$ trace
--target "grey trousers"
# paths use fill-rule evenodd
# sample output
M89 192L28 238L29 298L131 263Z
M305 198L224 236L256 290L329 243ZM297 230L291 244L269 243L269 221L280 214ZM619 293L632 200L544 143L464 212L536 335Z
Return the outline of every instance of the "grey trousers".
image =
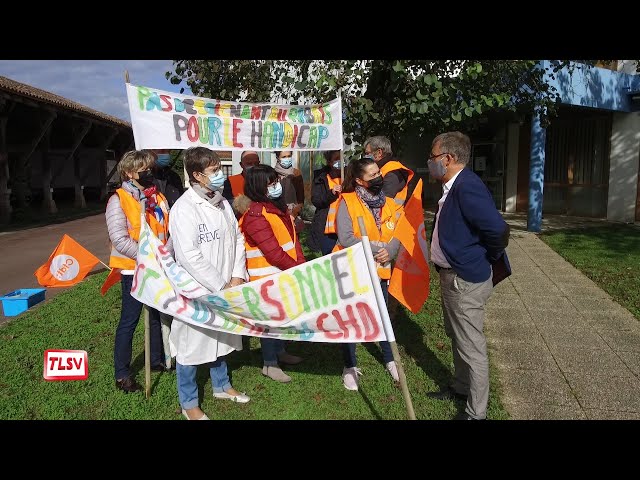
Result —
M456 392L467 395L466 413L477 419L485 419L489 393L489 366L485 336L483 332L485 309L485 305L493 290L492 277L481 283L474 283L468 282L457 276L453 269L440 269L440 276L441 294L445 332L452 342L452 347L454 362L454 380L451 386Z

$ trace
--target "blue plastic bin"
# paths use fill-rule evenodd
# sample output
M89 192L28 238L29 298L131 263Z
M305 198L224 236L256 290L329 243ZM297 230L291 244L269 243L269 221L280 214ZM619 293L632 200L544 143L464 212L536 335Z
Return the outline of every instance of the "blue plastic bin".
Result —
M38 288L36 289L20 289L9 293L1 297L0 298L2 302L4 315L8 317L11 316L16 316L25 311L32 306L44 300L46 289L42 288Z

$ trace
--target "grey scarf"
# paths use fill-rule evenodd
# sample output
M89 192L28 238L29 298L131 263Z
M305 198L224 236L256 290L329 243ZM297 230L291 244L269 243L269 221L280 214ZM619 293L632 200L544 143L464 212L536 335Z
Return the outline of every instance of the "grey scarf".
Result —
M381 191L376 195L372 193L363 186L357 185L355 191L358 197L368 206L374 217L378 229L380 229L381 223L381 211L386 202L386 198L385 193Z
M294 168L292 164L292 166L288 168L284 168L280 163L281 162L277 162L275 167L274 168L280 177L281 179L287 176L290 176L294 174Z
M211 191L204 187L199 184L191 184L191 186L196 193L202 198L215 207L219 208L224 209L224 203L221 202L224 198L219 190Z

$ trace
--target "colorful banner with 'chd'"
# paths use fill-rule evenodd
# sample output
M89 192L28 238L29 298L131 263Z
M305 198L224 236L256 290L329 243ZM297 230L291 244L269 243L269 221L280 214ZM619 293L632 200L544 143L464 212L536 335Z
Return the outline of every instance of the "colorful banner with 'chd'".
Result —
M204 146L213 150L247 150L262 151L285 150L341 150L343 145L341 98L326 103L314 105L284 105L261 103L246 103L217 100L173 93L141 86L126 84L128 100L136 149L184 149L196 146Z
M234 334L318 342L372 342L386 339L362 243L265 278L214 293L204 288L184 269L177 264L172 256L150 230L143 220L137 262L131 294L141 302L190 324Z

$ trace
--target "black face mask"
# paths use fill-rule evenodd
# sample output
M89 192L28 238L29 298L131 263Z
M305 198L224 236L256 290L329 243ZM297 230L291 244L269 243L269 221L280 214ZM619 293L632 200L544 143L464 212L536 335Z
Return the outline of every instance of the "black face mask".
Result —
M140 185L146 188L151 187L153 184L154 177L151 171L146 171L142 172L139 172L139 178L137 181Z
M374 195L378 195L381 191L383 186L383 176L379 176L369 181L368 180L368 185L367 190L374 194Z

